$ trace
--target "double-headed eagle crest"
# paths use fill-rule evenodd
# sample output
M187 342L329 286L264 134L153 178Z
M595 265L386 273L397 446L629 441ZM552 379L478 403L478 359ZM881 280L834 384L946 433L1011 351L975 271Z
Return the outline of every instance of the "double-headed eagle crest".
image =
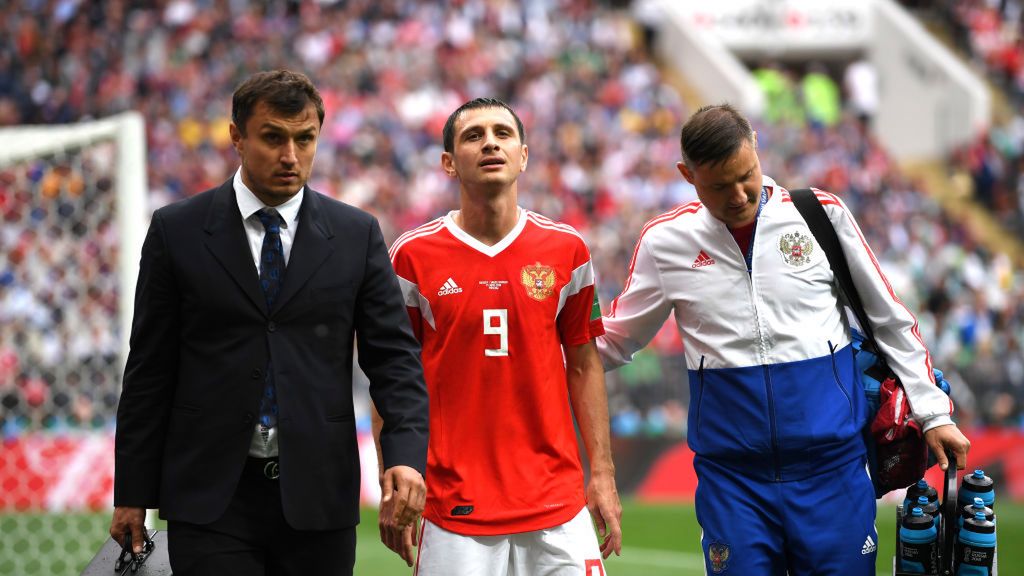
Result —
M521 281L528 295L535 300L542 301L553 294L556 281L556 275L553 267L545 266L538 262L534 265L528 265L523 267L521 271Z
M713 543L709 545L708 552L708 556L713 573L720 573L726 569L730 554L730 550L729 546L721 543Z
M809 263L814 249L814 244L811 237L798 231L781 235L779 241L779 249L786 263L792 266L798 267Z

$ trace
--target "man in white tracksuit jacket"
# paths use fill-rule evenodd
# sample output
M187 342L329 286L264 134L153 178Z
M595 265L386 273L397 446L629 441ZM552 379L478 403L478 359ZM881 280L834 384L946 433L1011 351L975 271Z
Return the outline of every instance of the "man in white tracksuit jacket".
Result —
M641 231L623 293L614 301L598 346L607 371L623 364L648 343L672 311L683 339L691 391L687 434L698 478L696 510L708 574L798 574L875 575L876 542L874 490L865 469L866 451L862 431L867 421L867 407L855 367L848 325L838 302L833 274L826 257L784 188L762 175L756 151L756 136L747 120L729 105L702 107L682 128L680 173L697 188L698 199L652 220ZM816 191L839 237L879 346L906 388L914 416L943 468L947 467L943 446L955 452L957 468L965 468L969 443L950 419L950 401L934 383L931 362L913 315L897 297L844 203L832 193Z

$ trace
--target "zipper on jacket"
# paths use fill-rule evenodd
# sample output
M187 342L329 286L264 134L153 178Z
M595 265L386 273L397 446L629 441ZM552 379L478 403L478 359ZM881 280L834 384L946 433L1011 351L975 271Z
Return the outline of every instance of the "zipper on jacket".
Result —
M757 337L758 359L763 368L765 386L768 405L771 442L773 462L773 476L776 482L781 480L781 469L776 420L774 397L765 345L760 323L760 317L757 305L757 297L752 275L748 275L748 284L750 291L751 302L754 313L755 330Z
M755 225L753 229L747 251L744 256L748 274L748 284L750 291L750 300L754 313L755 329L757 337L758 359L763 368L765 386L768 404L770 432L773 464L773 476L775 481L781 481L781 468L774 397L764 337L762 333L757 303L757 293L754 286L752 270L754 257L753 253L757 235L757 227L761 212L768 201L769 195L766 187L762 186L759 204L755 217Z
M774 477L775 481L781 481L781 467L777 431L775 406L772 386L771 381L770 369L768 365L764 365L763 367L766 390L768 401L770 430L772 449L774 471Z

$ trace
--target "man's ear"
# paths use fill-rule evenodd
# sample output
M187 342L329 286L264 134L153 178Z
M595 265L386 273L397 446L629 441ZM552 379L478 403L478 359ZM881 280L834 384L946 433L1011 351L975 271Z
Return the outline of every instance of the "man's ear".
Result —
M689 168L684 162L680 161L676 165L677 169L687 182L694 184L693 174Z
M441 159L441 164L442 168L446 174L450 177L457 177L457 173L455 169L453 155L446 151L442 152Z
M525 172L527 166L529 153L528 152L528 146L524 144L521 148L521 172Z
M243 153L242 152L242 141L244 137L241 131L236 124L232 122L229 126L229 133L232 145L239 154Z

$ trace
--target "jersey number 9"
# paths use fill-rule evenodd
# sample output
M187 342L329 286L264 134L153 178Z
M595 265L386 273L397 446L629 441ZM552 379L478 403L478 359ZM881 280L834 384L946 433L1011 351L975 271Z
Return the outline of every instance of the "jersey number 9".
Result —
M484 348L484 354L488 357L504 357L509 355L508 348L508 313L507 309L485 309L483 312L483 333L486 335L495 335L499 336L499 348Z

